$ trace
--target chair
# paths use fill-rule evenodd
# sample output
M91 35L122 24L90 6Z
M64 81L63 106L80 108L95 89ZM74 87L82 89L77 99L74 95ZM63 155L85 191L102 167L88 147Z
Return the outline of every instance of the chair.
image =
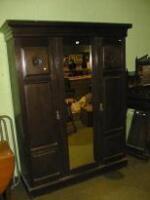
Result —
M11 192L10 194L11 189L18 185L18 184L20 180L19 174L19 170L18 163L15 157L17 151L16 148L14 131L12 119L8 116L4 115L1 115L0 118L0 200L7 199L7 200L11 198ZM15 168L16 166L16 171L18 175L18 176L17 180L14 176L13 177ZM11 140L11 145L10 142L10 138ZM13 151L11 149L12 147Z
M3 140L1 141L0 142L0 195L2 196L3 194L6 190L9 185L9 184L13 177L14 167L15 163L14 165L14 157L13 153L10 148L7 142Z

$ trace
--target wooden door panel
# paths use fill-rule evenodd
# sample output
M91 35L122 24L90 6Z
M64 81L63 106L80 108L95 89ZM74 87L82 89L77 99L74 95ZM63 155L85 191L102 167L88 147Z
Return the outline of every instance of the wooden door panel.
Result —
M107 39L103 41L103 67L106 69L111 69L116 70L114 69L122 68L124 65L124 55L123 40L119 39Z
M57 137L54 120L53 102L52 100L51 87L49 82L44 82L46 83L38 83L26 84L25 87L25 98L27 114L27 124L28 132L30 139L30 143L31 147L36 147L38 146L56 142L58 138Z
M122 77L122 75L119 75L115 76L110 76L104 77L104 117L104 131L106 135L108 131L109 132L113 129L117 129L122 127L124 123L123 119L124 115L124 103L125 101L124 96L124 92L123 87L124 89L124 83Z
M36 150L32 150L31 155L31 165L33 173L33 175L32 173L34 183L37 184L41 182L39 181L48 181L53 180L57 178L61 175L61 165L60 152L59 147L57 143L54 143L56 144L52 146L48 145L47 147L43 147L39 148Z
M118 154L122 154L124 150L125 145L124 140L124 136L123 132L119 132L117 133L115 132L114 134L104 137L104 142L103 146L104 145L103 149L104 151L103 150L104 155L103 153L104 160L108 160L109 159L113 156L117 156Z
M58 79L56 71L62 66L61 56L61 42L56 38L28 38L26 39L20 39L20 56L22 68L21 67L22 83L22 95L24 114L24 126L26 130L24 134L28 141L28 146L29 150L28 154L25 155L29 157L28 169L30 170L30 180L31 184L37 185L42 184L47 182L58 178L64 174L66 170L67 166L66 159L67 161L66 150L66 141L63 134L61 132L62 127L61 123L61 119L56 119L56 110L58 113L60 108L58 94L59 94Z
M103 142L104 140L103 147L103 161L108 160L119 155L124 155L125 143L125 91L125 73L115 73L112 75L108 75L104 76L104 94L103 92L104 98L104 104L103 121L104 125L103 128Z
M21 49L22 60L23 64L23 71L24 77L31 75L39 75L48 74L49 72L48 54L48 48L46 47L30 46L32 47L25 47Z
M124 53L125 45L124 47L125 41L123 37L122 39L116 38L94 38L93 45L92 49L93 53L94 82L94 87L96 88L94 93L95 117L96 122L94 124L95 129L94 152L96 160L101 161L112 161L112 156L116 157L119 153L120 154L124 155L125 131L125 103L126 93L125 88L126 90L125 83L125 66Z

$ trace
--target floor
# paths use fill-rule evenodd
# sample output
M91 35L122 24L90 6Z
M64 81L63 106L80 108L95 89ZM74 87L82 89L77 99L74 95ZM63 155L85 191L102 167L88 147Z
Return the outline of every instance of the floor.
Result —
M150 198L150 161L145 161L137 159L133 157L129 157L129 161L128 166L121 169L98 176L90 179L58 190L35 198L34 200L149 200ZM22 186L18 186L12 193L12 200L29 200L29 199Z

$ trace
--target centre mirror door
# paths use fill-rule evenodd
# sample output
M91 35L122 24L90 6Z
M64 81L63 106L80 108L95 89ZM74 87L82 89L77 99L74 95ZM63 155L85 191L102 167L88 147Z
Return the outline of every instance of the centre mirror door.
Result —
M65 110L66 128L68 144L69 159L69 163L70 169L81 167L95 162L94 157L94 140L93 117L93 89L92 80L93 76L92 57L92 49L89 38L77 38L73 37L69 38L68 37L63 39L63 70L64 74L65 94Z

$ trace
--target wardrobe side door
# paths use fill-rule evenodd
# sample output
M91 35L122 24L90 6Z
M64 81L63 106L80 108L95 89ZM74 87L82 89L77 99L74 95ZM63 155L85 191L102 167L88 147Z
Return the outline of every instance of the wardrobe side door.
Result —
M124 78L125 74L121 73L117 74L111 75L106 75L104 78L104 95L103 110L104 108L103 115L104 128L103 131L103 137L104 141L103 146L103 159L107 160L112 159L114 159L118 157L122 157L124 155L125 145L125 91L125 85Z
M53 69L56 58L58 64L59 52L55 50L56 46L50 44L56 39L51 39L51 42L49 39L33 38L28 39L20 39L21 72L22 88L22 102L24 121L24 134L28 141L29 154L31 162L30 164L30 168L32 179L33 184L41 184L48 181L55 179L59 177L63 174L64 168L64 154L62 150L64 145L61 141L61 137L59 124L59 117L57 113L57 104L56 100L57 96L56 94L57 89L55 84L56 76Z
M95 78L95 86L97 90L95 106L97 108L96 115L97 119L96 126L97 128L95 137L96 137L95 147L95 151L96 159L100 160L105 162L118 159L124 156L125 144L125 123L126 101L126 95L125 64L124 53L125 55L124 48L124 40L119 38L106 38L108 39L100 38L96 38L94 43L95 49L93 53L96 57L94 59L95 73L96 73Z

